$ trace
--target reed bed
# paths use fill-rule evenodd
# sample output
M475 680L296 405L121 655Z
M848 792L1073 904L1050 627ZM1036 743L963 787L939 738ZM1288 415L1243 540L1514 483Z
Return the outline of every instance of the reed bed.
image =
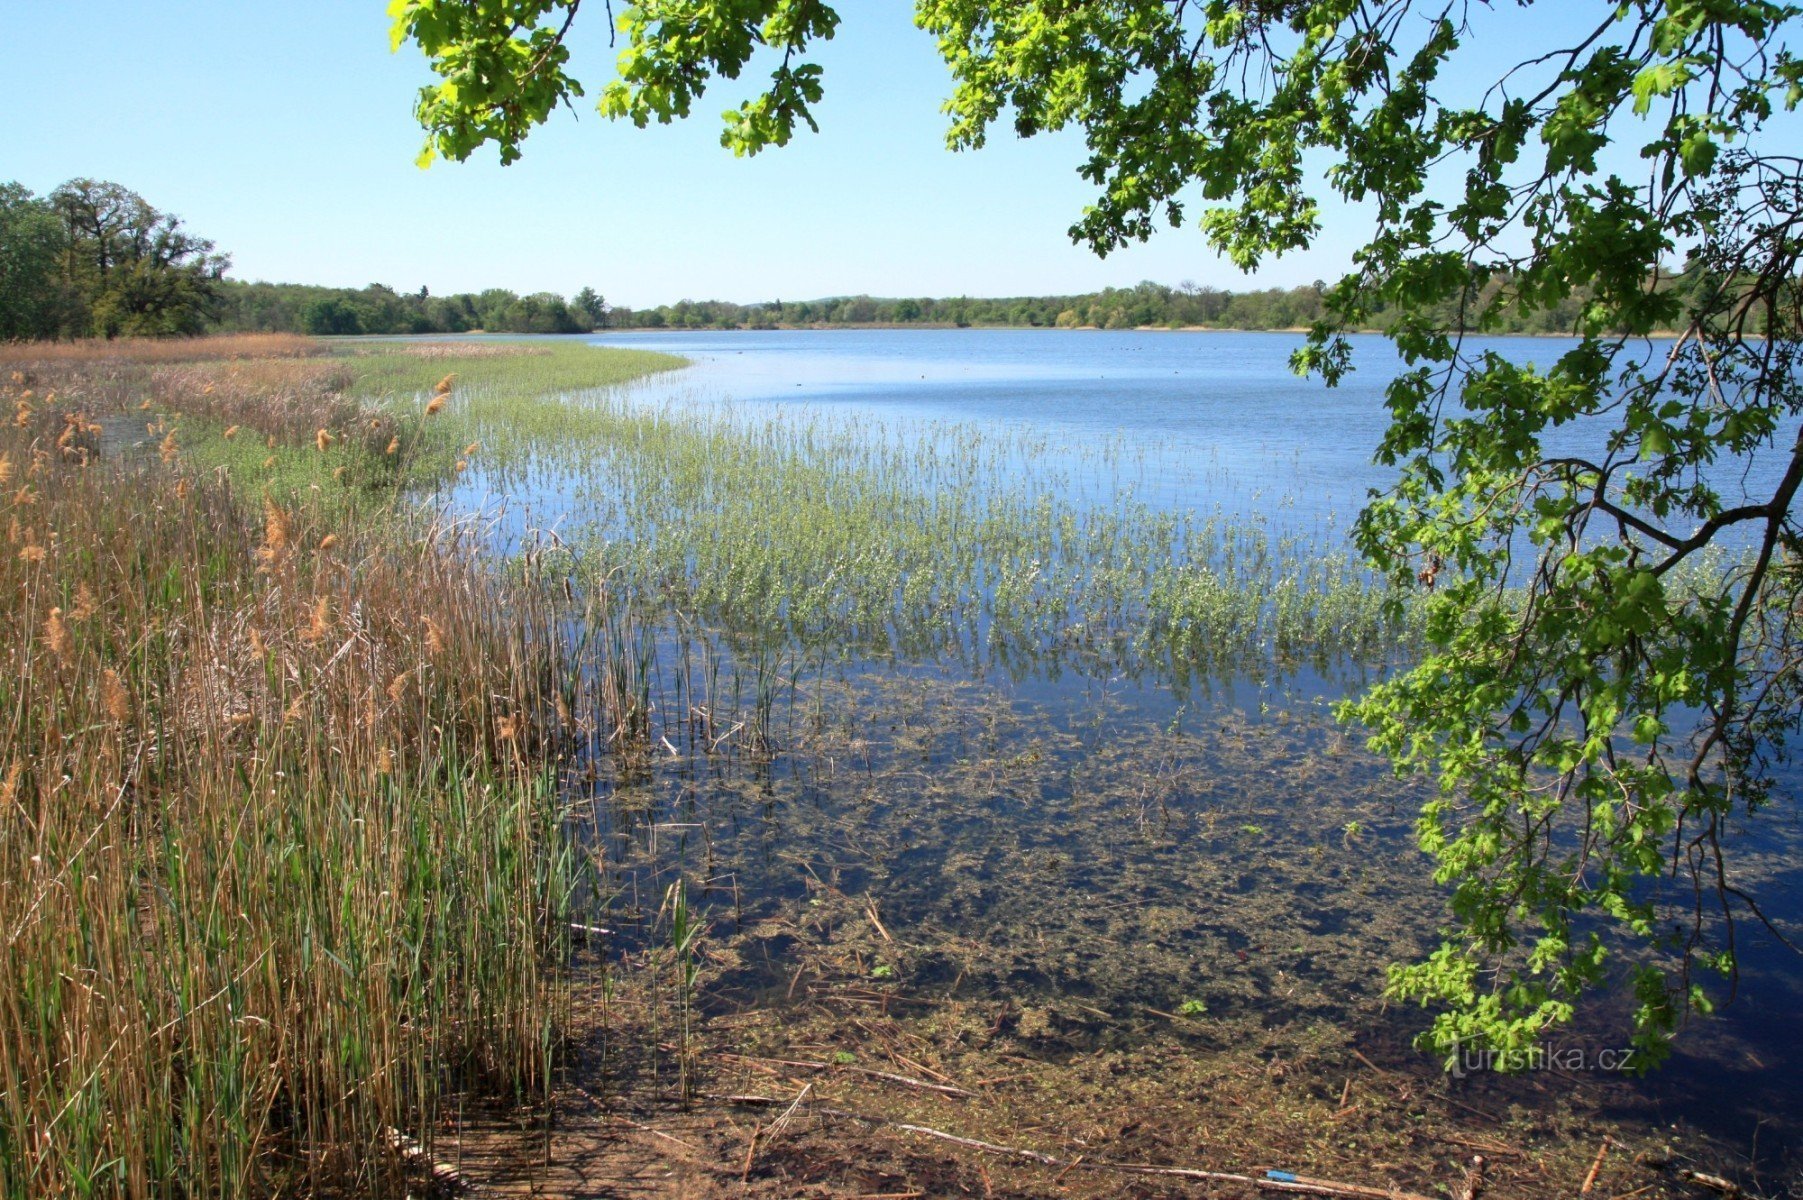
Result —
M400 1195L451 1091L527 1099L543 1093L557 1052L576 859L566 838L551 758L565 730L616 728L604 672L575 630L609 623L594 604L573 613L563 590L489 571L475 551L483 532L392 504L380 509L333 502L349 486L331 461L382 452L308 427L345 397L328 359L191 365L125 347L112 358L38 359L0 386L7 421L0 429L0 671L10 683L0 703L0 1196ZM198 450L249 443L312 481L288 494ZM392 421L426 427L433 401ZM263 433L224 438L226 420ZM352 406L332 409L342 421L370 419Z
M659 372L681 368L687 360L659 352L630 349L601 349L575 342L513 342L496 340L479 342L378 344L361 348L351 360L357 374L356 394L371 401L426 403L447 371L452 375L456 399L475 401L502 420L511 404L555 406L561 393L610 388Z
M966 665L1035 671L1051 662L1186 681L1199 675L1266 674L1349 659L1382 660L1415 636L1415 605L1361 567L1340 534L1277 532L1263 516L1167 508L1139 500L1132 486L1144 448L1106 442L1076 459L1051 455L1035 437L958 422L885 423L866 416L690 401L650 402L616 389L556 397L473 393L463 417L486 450L479 483L540 508L539 520L565 517L591 575L729 632L741 650L786 645L866 656L948 657Z
M325 353L328 344L300 335L281 333L257 333L184 338L102 339L79 339L62 342L0 342L0 366L12 368L27 364L126 363L136 364L300 357Z

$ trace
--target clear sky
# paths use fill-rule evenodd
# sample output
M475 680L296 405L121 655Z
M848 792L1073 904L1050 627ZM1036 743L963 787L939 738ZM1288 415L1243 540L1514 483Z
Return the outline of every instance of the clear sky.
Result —
M42 193L77 175L114 180L132 188L232 255L234 277L355 286L375 282L442 293L491 287L567 293L592 285L614 303L641 307L689 297L749 301L842 295L1009 295L1078 292L1150 279L1227 287L1290 286L1341 274L1360 224L1337 219L1317 249L1274 262L1250 280L1209 251L1192 225L1100 261L1065 232L1091 194L1074 172L1084 155L1079 139L1065 135L1018 141L1004 127L980 153L948 153L940 105L950 85L931 38L912 27L908 0L842 0L840 34L822 50L827 92L819 133L753 159L736 159L718 146L719 113L743 95L729 84L708 93L689 122L642 131L601 119L590 105L612 67L603 7L582 11L573 44L576 74L590 82L591 97L532 136L523 161L502 169L489 148L466 164L413 165L423 136L412 118L413 95L431 76L415 48L390 54L384 0L0 0L0 175Z
M819 133L753 159L736 159L718 146L719 114L738 95L713 89L688 123L642 130L601 119L585 102L533 135L522 161L502 169L490 149L465 164L413 165L423 136L412 117L413 94L431 76L415 48L390 54L384 0L0 0L0 180L15 179L40 194L77 175L116 180L177 215L232 256L234 277L356 286L376 281L439 293L495 287L568 293L590 284L614 302L640 307L685 298L798 299L864 292L881 295L1003 295L1075 292L1151 279L1243 287L1249 282L1208 250L1192 227L1099 261L1065 233L1090 194L1075 172L1083 146L1071 136L1018 141L1004 131L981 153L948 153L940 107L950 83L930 37L913 28L905 0L845 0L841 31L823 53L827 91ZM573 53L593 98L612 67L602 7L580 15ZM1267 267L1258 283L1291 285L1341 273L1346 252L1332 246Z

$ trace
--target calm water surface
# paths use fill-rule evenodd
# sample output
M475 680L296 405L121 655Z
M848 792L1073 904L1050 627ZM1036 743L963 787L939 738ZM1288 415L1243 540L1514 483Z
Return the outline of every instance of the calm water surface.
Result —
M867 790L849 789L835 757L773 769L751 782L686 778L607 825L625 890L634 871L704 870L729 884L737 925L777 922L815 894L793 863L840 878L845 892L881 894L886 921L944 939L987 938L994 976L966 985L1170 1008L1190 996L1206 997L1212 1012L1373 1023L1383 959L1406 954L1433 922L1434 897L1420 890L1426 867L1409 848L1412 799L1371 759L1327 749L1343 742L1319 718L1324 680L1289 696L1232 689L1211 701L1111 678L1065 674L1009 682L998 699L1011 716L980 738L960 702L995 711L991 685L928 665L892 663L852 687L844 703L888 724L886 749L864 748ZM1396 359L1382 338L1357 338L1358 371L1337 390L1294 376L1287 360L1302 339L1289 334L949 330L606 334L590 341L684 354L696 365L635 386L645 404L729 406L758 417L825 410L891 436L942 437L948 421L1021 435L1041 479L1053 465L1071 503L1110 504L1123 492L1155 508L1256 516L1271 528L1338 545L1364 497L1391 477L1369 460L1387 422L1381 396ZM1803 1003L1803 970L1769 938L1742 931L1747 970L1739 1002L1683 1045L1677 1064L1632 1094L1642 1118L1691 1120L1733 1140L1770 1118L1764 1153L1793 1144L1803 1112L1795 1082L1803 1063L1792 1024ZM1794 924L1798 914L1794 789L1766 815L1772 836L1759 842L1766 906ZM1549 364L1568 344L1552 339L1498 339L1481 344L1514 361ZM907 965L911 978L959 975L969 966L928 947ZM1313 980L1316 990L1278 1005L1272 978ZM1030 927L1049 960L1005 952ZM905 683L912 671L946 691L943 702ZM1753 495L1772 478L1761 463L1744 480ZM1358 846L1338 833L1349 818L1368 831ZM880 698L899 681L914 712ZM1416 917L1391 927L1372 914L1406 911ZM1390 861L1390 879L1367 873L1371 861ZM1171 741L1176 728L1219 733ZM1586 440L1582 428L1563 435L1571 450Z
M1075 471L1099 500L1121 485L1152 506L1258 513L1277 529L1311 533L1345 526L1372 490L1388 486L1394 472L1371 461L1388 422L1382 392L1401 365L1388 340L1376 335L1353 336L1355 371L1336 389L1292 372L1288 360L1305 339L1294 333L1017 330L635 332L592 337L594 343L655 349L691 358L696 366L649 383L646 395L706 401L736 401L758 411L801 405L892 421L967 422L1040 436L1047 461L1084 461L1084 450L1113 445L1127 449L1128 471L1103 480ZM1469 338L1466 353L1493 352L1512 362L1547 367L1576 342L1560 338ZM1768 495L1783 462L1771 455L1758 457L1750 472L1721 472L1714 482L1731 502ZM1600 455L1599 442L1607 424L1580 424L1547 436L1550 451ZM1670 341L1656 340L1625 352L1637 360L1657 360L1669 352Z

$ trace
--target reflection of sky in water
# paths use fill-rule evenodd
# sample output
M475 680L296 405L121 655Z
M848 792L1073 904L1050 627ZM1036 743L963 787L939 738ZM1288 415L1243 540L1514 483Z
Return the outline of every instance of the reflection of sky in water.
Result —
M595 342L663 350L695 359L695 367L644 384L641 395L703 403L733 400L752 413L804 407L892 421L965 421L1044 438L1045 448L1035 466L1068 472L1073 500L1110 498L1121 485L1153 507L1263 514L1276 529L1313 534L1345 526L1371 489L1386 486L1395 473L1371 462L1387 422L1382 393L1398 362L1385 338L1354 337L1356 371L1337 389L1292 374L1288 361L1301 336L1277 333L1179 333L1022 330L878 330L598 334ZM1492 351L1511 361L1547 366L1572 343L1560 338L1469 339L1466 352ZM1717 471L1715 480L1730 503L1769 492L1780 464L1768 453L1742 478L1737 469ZM1603 423L1587 421L1548 435L1549 452L1599 455ZM1116 470L1104 478L1096 473L1094 450L1117 445ZM1662 358L1670 344L1656 342L1629 353Z

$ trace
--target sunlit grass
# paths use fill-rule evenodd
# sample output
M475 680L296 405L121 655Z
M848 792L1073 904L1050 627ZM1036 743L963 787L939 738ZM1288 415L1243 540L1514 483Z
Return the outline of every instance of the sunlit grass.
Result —
M457 414L483 448L486 483L519 499L542 494L583 550L589 575L767 646L793 644L855 654L951 656L967 661L1013 663L1055 658L1182 679L1198 673L1279 670L1343 657L1384 658L1412 635L1415 617L1407 600L1361 569L1344 544L1272 531L1263 516L1157 509L1117 485L1085 498L1069 487L1068 464L1045 464L1044 446L1031 436L952 422L894 424L815 411L741 409L700 403L650 404L614 389L559 397L512 394L471 401ZM1119 476L1135 448L1112 442L1089 450L1096 475Z
M528 1099L547 1087L566 1001L566 911L576 874L550 759L565 730L615 727L607 691L582 683L606 675L573 631L609 621L594 604L573 608L561 591L489 572L477 553L481 530L450 526L400 499L440 417L411 402L396 414L348 394L355 373L309 354L248 364L137 351L14 359L0 430L0 672L12 683L0 708L0 1196L401 1195L408 1187L401 1145L431 1144L448 1089Z

